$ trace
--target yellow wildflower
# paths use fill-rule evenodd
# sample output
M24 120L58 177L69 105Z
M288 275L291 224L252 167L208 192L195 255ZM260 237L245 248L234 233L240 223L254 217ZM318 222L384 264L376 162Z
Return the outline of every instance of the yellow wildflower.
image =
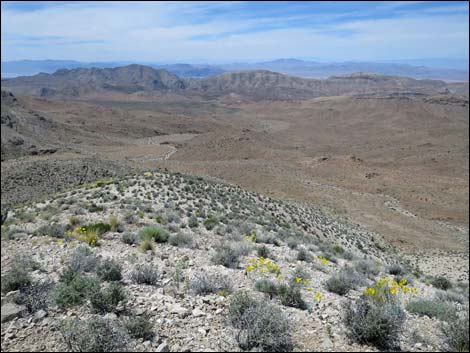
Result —
M316 298L319 302L320 301L322 296L320 292L317 292L316 294Z
M303 280L301 278L297 277L295 279L296 283L299 283Z

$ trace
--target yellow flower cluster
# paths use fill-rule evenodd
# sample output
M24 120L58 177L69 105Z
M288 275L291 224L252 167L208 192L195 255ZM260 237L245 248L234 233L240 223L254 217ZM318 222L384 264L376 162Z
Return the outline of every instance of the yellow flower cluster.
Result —
M383 275L380 280L372 287L368 287L364 292L364 294L379 302L382 302L386 300L388 293L395 295L400 291L403 293L419 294L417 288L407 286L407 280L404 278L398 282L391 278L387 278Z
M73 232L71 231L66 232L65 234L78 240L84 242L93 247L93 246L97 245L98 237L95 231L88 229L85 227L76 227ZM71 244L73 246L76 244L72 241Z
M243 233L242 235L245 240L253 242L256 242L256 234L254 233L249 234Z
M255 258L250 261L246 267L246 271L249 273L255 270L256 270L260 273L268 272L270 273L274 273L278 275L278 279L282 280L282 276L280 276L280 267L270 260L263 257L258 258L260 259Z
M150 172L146 172L142 175L144 175L144 177L148 178L153 176L154 175Z
M329 260L324 257L320 255L319 257L318 255L318 258L323 264L328 265L329 261Z

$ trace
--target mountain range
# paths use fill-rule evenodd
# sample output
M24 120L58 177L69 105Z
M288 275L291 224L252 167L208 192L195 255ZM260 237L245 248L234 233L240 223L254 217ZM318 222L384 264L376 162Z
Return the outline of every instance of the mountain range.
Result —
M369 73L357 73L340 76L332 76L327 79L313 79L291 76L267 70L248 70L227 72L201 79L180 77L164 69L157 69L147 66L133 64L114 68L89 68L61 69L52 74L42 73L32 76L26 76L2 80L2 88L19 95L32 95L46 97L88 97L103 94L135 94L174 93L178 94L217 97L233 94L250 99L305 99L323 96L350 95L437 95L449 93L468 96L468 83L448 83L437 80L417 80L409 77L385 76Z
M375 62L335 62L327 63L315 61L309 61L294 59L279 59L277 60L254 63L239 63L214 65L204 64L187 64L183 63L171 64L140 63L158 69L164 69L180 77L203 78L213 76L228 71L251 70L268 70L295 76L310 78L326 78L333 75L345 75L357 72L369 72L381 75L404 76L420 79L436 79L448 81L468 81L469 77L468 69L464 68L460 65L456 67L442 67L417 65L415 61L409 63ZM47 73L52 73L60 69L89 68L112 68L132 64L132 62L92 62L88 63L70 60L21 60L17 61L1 61L1 74L3 78L37 74L42 72Z

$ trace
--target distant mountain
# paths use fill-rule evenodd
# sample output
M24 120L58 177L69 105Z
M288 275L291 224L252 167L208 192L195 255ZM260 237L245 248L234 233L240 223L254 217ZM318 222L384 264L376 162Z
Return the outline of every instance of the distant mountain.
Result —
M467 66L463 66L463 60L445 61L436 59L428 61L410 60L399 63L389 62L351 62L323 63L315 61L307 61L296 59L277 59L277 60L254 63L238 63L219 65L195 65L183 63L175 64L162 64L150 63L144 64L157 69L164 69L180 77L191 78L203 78L213 76L228 71L255 70L268 70L295 76L310 78L326 78L333 75L346 75L358 72L369 72L380 75L403 76L419 79L435 79L449 81L469 81L468 60ZM60 69L89 68L113 68L130 64L130 62L112 62L90 63L62 60L22 60L20 61L9 61L1 63L2 78L37 74L41 72L52 73ZM429 66L415 65L422 62L429 62ZM435 66L440 64L444 65L447 63L450 68Z
M29 76L41 73L53 73L61 69L92 68L113 68L131 64L131 62L104 62L88 63L70 60L22 60L18 61L6 61L1 63L1 68L2 78L9 78L21 76ZM181 77L189 77L198 78L212 76L224 72L220 67L208 65L192 65L183 63L179 64L164 65L160 64L148 64L148 66L158 69L164 69L172 73Z
M47 97L77 98L116 93L129 94L140 92L173 92L185 95L199 95L215 97L234 94L250 99L304 99L323 96L346 95L434 95L453 93L468 94L468 83L456 84L448 84L443 81L431 80L417 80L407 77L385 76L368 73L358 73L340 76L333 76L324 80L290 76L266 70L254 70L226 72L202 79L181 78L165 70L141 65L133 64L128 66L101 69L97 68L61 69L52 74L43 73L33 76L26 76L2 80L2 87L20 95L33 95Z
M311 61L305 61L294 59L282 59L278 60L249 64L237 64L221 65L222 68L228 70L269 70L296 76L312 78L326 78L333 75L345 75L357 72L368 72L380 75L405 76L417 79L435 79L453 81L468 81L469 77L468 70L462 70L439 68L433 68L421 66L414 66L405 64L387 63L360 62L322 63Z
M186 84L183 80L165 70L159 70L146 66L134 64L115 68L95 68L61 69L52 74L43 73L32 76L23 76L2 81L2 85L8 88L15 93L23 95L36 95L48 97L58 96L73 97L78 97L105 91L109 92L132 93L140 91L165 90L177 90L184 89Z

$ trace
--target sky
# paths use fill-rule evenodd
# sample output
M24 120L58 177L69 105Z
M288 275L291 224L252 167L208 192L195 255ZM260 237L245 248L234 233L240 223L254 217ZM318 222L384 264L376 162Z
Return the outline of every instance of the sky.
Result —
M1 1L1 61L17 60L64 59L92 62L105 61L124 61L166 63L184 62L191 63L220 63L261 61L282 58L293 58L322 61L373 61L445 58L454 59L469 59L469 5L467 1L455 2L394 1L380 2L255 2L175 2L25 1Z

